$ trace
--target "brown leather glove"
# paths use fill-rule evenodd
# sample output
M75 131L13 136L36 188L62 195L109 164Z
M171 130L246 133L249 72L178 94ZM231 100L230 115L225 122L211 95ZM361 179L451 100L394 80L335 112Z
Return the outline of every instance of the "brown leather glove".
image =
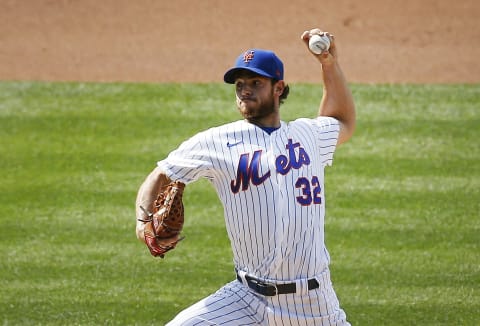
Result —
M180 182L172 182L162 188L154 204L153 212L149 212L141 206L140 207L147 215L147 219L139 219L140 221L145 222L144 235L145 242L150 251L153 256L164 258L165 253L175 248L178 242L184 239L180 235L184 222L184 208L182 198L185 184Z

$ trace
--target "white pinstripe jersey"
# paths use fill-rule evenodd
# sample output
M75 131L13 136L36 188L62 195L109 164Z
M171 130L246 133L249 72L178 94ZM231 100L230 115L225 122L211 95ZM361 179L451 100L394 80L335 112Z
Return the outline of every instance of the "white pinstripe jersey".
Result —
M315 119L302 118L288 123L282 121L280 128L269 134L258 127L243 120L230 123L201 132L186 141L157 164L171 178L188 184L202 177L208 178L212 182L223 205L227 231L230 239L236 268L261 278L276 280L291 280L310 277L321 273L329 265L329 256L324 243L325 194L324 187L324 167L332 163L339 132L339 122L333 118L319 117Z

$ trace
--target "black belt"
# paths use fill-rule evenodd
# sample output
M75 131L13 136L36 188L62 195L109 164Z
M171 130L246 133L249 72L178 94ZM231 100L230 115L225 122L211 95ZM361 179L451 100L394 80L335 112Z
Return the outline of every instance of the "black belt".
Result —
M296 283L277 284L273 283L267 282L262 281L247 275L245 275L245 279L249 288L260 294L264 296L275 296L281 294L296 293ZM319 288L319 282L315 279L308 279L308 290L310 290ZM242 283L242 278L237 274L237 280Z

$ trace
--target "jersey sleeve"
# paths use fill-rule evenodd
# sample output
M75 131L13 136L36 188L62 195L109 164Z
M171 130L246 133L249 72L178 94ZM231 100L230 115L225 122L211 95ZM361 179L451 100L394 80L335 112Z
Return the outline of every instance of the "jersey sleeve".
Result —
M333 161L334 152L335 152L340 130L340 126L339 121L334 118L321 116L313 120L317 134L317 138L319 143L319 148L323 161L322 159L323 164L328 166L332 165Z
M299 128L310 130L312 132L320 154L321 164L331 166L333 162L333 157L335 152L338 139L339 135L340 127L339 121L334 118L322 116L320 116L314 119L301 118L295 121L300 124Z
M164 159L156 163L172 180L179 181L187 184L197 180L202 177L209 177L212 164L208 153L205 149L205 137L203 133L200 133L182 143L178 148L174 150Z

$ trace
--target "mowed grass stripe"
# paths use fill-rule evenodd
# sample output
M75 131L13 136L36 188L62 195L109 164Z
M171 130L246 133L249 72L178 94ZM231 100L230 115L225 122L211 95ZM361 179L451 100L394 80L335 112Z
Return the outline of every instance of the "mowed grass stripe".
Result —
M198 131L239 118L234 105L232 86L220 84L134 84L1 82L0 87L0 192L0 276L3 282L0 292L0 314L3 324L34 325L95 325L99 324L132 325L164 324L179 311L234 279L232 259L223 221L222 208L210 184L203 180L189 186L185 196L187 219L184 232L187 238L164 261L153 259L134 235L134 200L139 185L158 160ZM327 169L327 208L326 241L332 257L332 277L341 302L353 325L469 325L479 322L480 298L479 248L480 130L480 85L351 85L359 112L356 136L336 152L334 166ZM320 85L294 84L290 96L281 109L284 120L316 115L321 93Z

